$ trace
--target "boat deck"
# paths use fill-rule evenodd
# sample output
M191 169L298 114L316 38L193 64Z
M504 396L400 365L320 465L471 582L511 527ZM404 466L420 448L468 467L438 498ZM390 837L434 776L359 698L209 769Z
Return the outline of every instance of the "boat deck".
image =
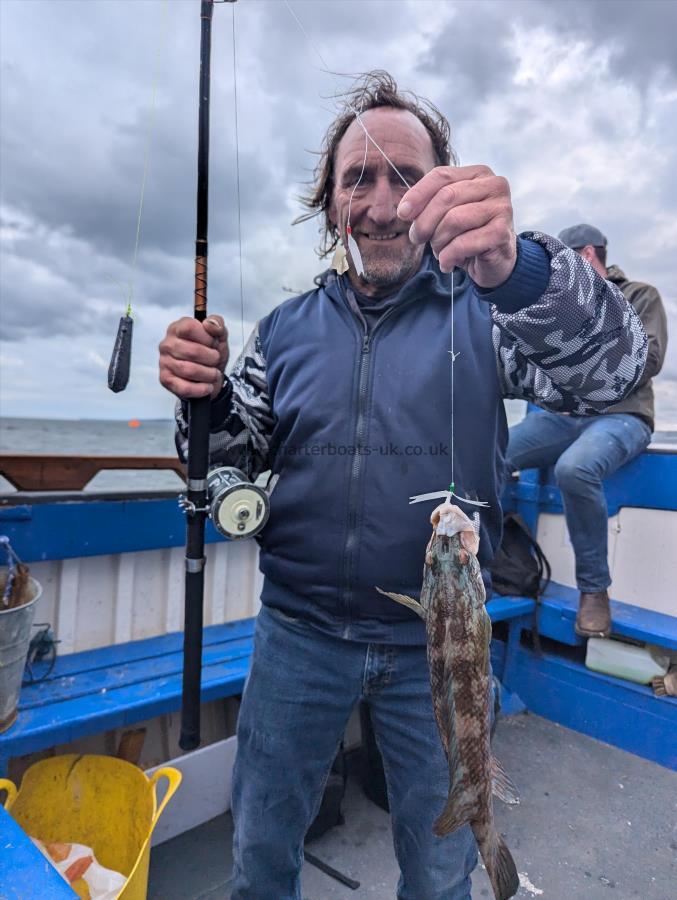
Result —
M497 820L516 861L522 885L517 897L550 900L631 900L671 900L677 880L677 773L531 714L500 718L494 740L495 752L521 791L521 804L515 808L496 803ZM302 878L303 900L393 900L398 872L392 845L388 815L366 799L356 781L351 777L344 805L346 824L333 829L309 845L310 852L361 884L354 892L305 862ZM155 848L151 857L149 900L221 900L230 896L228 885L231 865L231 820L227 814ZM488 879L480 865L473 878L473 898L493 898Z

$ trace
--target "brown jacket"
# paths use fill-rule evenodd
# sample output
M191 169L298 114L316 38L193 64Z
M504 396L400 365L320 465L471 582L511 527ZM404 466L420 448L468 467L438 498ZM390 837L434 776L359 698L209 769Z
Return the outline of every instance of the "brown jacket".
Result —
M636 389L622 401L606 409L605 413L633 413L644 419L653 431L654 425L654 399L651 379L660 372L665 357L667 344L667 318L660 294L656 288L651 285L640 282L629 281L621 269L614 265L607 269L607 279L619 287L628 302L632 304L643 324L648 337L648 354L644 371Z

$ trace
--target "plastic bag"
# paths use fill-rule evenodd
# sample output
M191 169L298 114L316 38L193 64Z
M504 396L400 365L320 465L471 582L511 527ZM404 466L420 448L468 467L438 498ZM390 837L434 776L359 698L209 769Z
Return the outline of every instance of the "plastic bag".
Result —
M92 849L82 845L73 843L45 842L32 838L36 845L68 883L81 900L115 900L124 886L127 879L122 874L106 868L99 864Z

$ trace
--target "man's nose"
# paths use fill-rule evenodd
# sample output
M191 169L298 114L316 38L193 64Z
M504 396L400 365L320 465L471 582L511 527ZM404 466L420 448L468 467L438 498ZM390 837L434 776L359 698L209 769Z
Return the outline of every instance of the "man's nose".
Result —
M384 225L390 224L397 218L396 211L400 198L400 193L392 184L388 177L380 177L375 183L369 199L368 215L375 224Z

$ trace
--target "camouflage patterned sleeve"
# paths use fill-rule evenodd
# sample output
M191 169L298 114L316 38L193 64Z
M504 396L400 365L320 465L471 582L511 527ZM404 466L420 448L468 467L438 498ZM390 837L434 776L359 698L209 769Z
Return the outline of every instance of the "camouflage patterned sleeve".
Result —
M514 312L505 313L492 306L492 334L504 397L526 399L549 410L583 415L598 412L619 401L636 386L642 374L647 354L647 337L640 319L617 287L600 277L578 254L547 235L533 232L521 235L544 246L550 258L550 280L544 293L537 301Z
M253 481L268 468L268 454L273 421L266 377L266 363L262 348L257 325L235 363L220 396L213 401L210 430L210 466L219 465L235 466L248 474ZM178 401L176 408L176 445L180 457L185 463L188 449L188 402Z

